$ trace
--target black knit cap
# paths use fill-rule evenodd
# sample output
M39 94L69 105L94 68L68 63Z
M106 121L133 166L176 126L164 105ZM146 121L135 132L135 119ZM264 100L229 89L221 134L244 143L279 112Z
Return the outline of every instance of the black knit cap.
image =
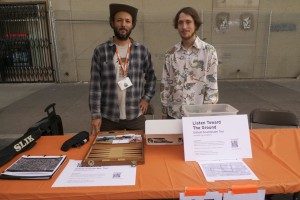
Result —
M114 18L115 14L121 11L124 11L129 13L132 17L133 28L134 26L135 28L136 22L137 17L138 9L129 5L123 4L111 4L109 5L110 13L110 25L114 20Z

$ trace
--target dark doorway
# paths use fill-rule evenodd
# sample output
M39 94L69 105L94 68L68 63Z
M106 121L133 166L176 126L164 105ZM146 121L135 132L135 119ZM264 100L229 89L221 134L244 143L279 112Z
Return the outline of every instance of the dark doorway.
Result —
M49 32L48 15L46 2L24 2L18 3L0 3L0 83L12 83L35 82L54 82L55 80L51 54L51 42Z

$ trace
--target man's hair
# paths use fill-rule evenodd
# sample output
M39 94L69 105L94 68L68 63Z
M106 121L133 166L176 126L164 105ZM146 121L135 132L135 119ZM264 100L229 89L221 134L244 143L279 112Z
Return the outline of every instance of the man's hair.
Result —
M177 29L178 27L179 14L180 15L182 13L189 15L193 18L195 25L196 29L195 30L197 31L201 25L202 23L198 14L196 10L191 7L185 7L180 10L179 10L174 19L174 28Z

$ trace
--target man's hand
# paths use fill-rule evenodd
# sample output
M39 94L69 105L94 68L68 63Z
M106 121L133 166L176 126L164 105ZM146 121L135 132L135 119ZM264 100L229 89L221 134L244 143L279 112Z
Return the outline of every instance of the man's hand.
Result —
M146 113L148 108L149 103L145 100L143 98L140 102L139 106L143 113Z
M91 121L91 128L90 135L96 135L99 131L100 133L101 122L102 124L102 119L95 119Z
M164 114L162 115L162 119L168 119L168 116Z

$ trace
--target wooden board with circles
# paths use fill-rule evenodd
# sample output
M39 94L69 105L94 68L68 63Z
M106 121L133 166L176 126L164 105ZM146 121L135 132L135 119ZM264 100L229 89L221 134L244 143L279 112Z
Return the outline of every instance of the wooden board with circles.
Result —
M102 132L98 133L93 142L89 150L86 155L81 164L83 166L99 166L122 165L131 165L133 166L144 163L144 133L140 130L128 131L121 130L123 131L118 131Z

